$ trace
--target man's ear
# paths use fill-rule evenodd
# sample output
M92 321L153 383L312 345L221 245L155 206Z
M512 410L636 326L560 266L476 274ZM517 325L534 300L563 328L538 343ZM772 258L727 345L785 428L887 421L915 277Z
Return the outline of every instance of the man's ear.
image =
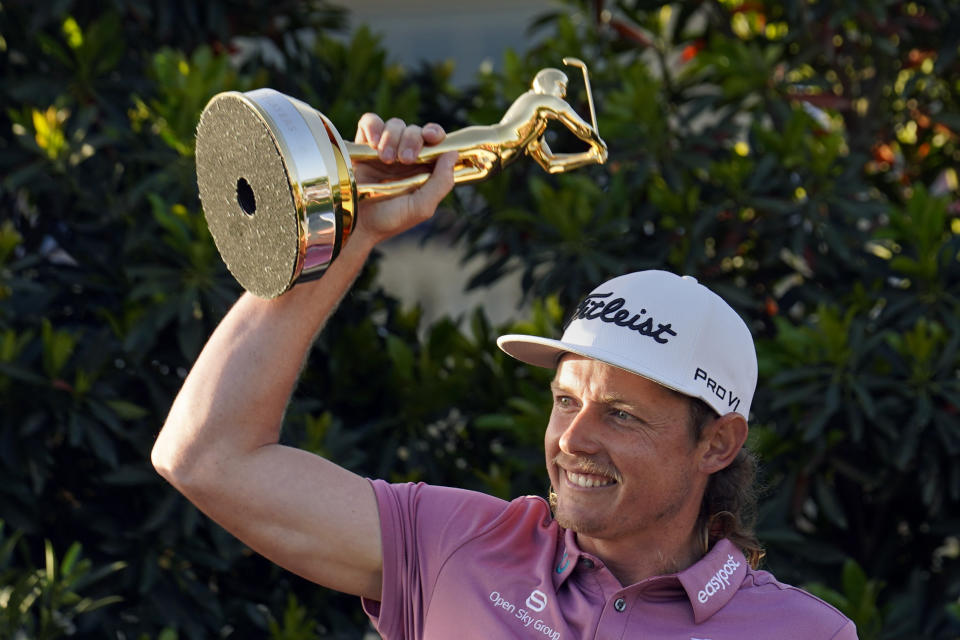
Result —
M700 470L709 475L725 468L731 464L745 443L748 433L748 426L746 420L740 413L731 412L715 419L704 428L699 444L701 453L700 460Z

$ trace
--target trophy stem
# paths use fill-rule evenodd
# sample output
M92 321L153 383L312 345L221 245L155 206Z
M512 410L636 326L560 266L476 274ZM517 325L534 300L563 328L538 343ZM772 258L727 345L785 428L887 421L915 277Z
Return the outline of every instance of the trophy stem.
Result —
M427 147L423 149L415 164L409 165L399 165L410 167L410 171L420 171L408 177L392 178L385 182L360 182L356 184L358 200L366 200L387 199L413 192L424 184L430 178L436 159L447 149ZM379 163L380 161L376 150L366 144L343 141L344 146L354 167L366 163ZM489 172L478 172L474 166L469 163L470 158L459 158L454 168L454 184L460 185L483 180L489 176Z
M388 184L366 183L357 183L357 190L358 200L362 201L367 200L387 199L410 193L414 191L425 183L429 178L429 174L420 174L401 180L394 180Z

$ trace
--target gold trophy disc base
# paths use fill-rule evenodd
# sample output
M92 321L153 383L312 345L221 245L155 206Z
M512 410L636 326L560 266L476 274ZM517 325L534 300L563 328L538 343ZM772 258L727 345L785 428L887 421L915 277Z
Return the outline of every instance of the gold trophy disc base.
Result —
M268 124L258 112L237 94L226 94L211 102L204 111L197 129L196 161L198 185L210 232L227 267L244 289L262 298L274 298L293 286L301 243L297 207L282 152Z

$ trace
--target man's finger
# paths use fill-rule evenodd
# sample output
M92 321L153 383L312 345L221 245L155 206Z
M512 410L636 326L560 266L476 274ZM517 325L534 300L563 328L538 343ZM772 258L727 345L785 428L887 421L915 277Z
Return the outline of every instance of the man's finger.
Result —
M368 112L362 115L358 122L355 140L358 143L367 144L375 148L378 146L385 125L382 119L376 114Z
M423 126L422 133L423 131L423 139L426 144L430 145L439 143L445 138L446 134L442 126L434 122L430 122Z
M414 163L423 147L424 144L423 131L418 125L407 125L402 133L398 147L398 156L401 162L406 163Z
M440 202L454 186L454 165L458 155L454 150L444 154L438 158L430 178L413 194L418 201L418 207L422 210L428 210L433 211Z
M391 118L386 123L377 146L380 160L388 164L396 160L401 137L405 127L405 123L400 118Z

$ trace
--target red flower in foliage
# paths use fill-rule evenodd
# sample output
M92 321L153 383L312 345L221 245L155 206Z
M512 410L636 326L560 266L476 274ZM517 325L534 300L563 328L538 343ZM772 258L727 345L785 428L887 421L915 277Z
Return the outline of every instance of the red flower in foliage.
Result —
M907 59L904 63L904 68L908 69L920 66L926 59L932 59L936 57L936 52L932 50L923 50L915 48L908 51Z
M705 43L703 39L698 39L684 48L681 55L681 60L684 62L688 62L694 58L704 47Z
M765 312L770 316L776 316L779 312L779 307L777 303L773 298L768 296L765 301Z

